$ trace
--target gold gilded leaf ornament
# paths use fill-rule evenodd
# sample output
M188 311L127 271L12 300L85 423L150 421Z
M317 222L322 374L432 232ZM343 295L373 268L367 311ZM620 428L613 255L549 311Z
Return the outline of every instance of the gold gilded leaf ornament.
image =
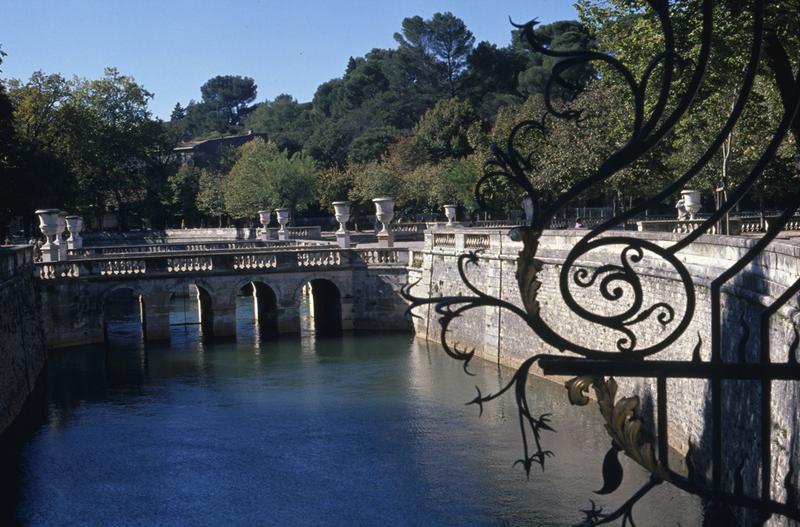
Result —
M594 388L600 412L605 422L605 427L615 446L633 460L663 480L669 480L669 474L656 460L653 442L646 440L643 435L643 421L636 416L641 402L637 396L620 398L616 400L618 385L612 377L606 380L602 377L594 376L582 376L571 379L565 383L571 404L581 406L587 404L589 400L587 393L590 386ZM611 464L611 459L606 461Z
M541 231L537 231L527 228L518 228L516 234L523 243L523 249L520 251L517 263L517 271L516 275L518 283L520 289L521 297L525 310L529 316L534 316L538 315L539 309L539 302L536 300L541 283L537 279L538 274L541 270L543 265L541 261L535 258L538 247Z

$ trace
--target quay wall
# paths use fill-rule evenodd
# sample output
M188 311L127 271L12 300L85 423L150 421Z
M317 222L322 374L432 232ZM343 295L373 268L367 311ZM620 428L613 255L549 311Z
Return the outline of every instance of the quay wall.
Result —
M33 389L46 361L46 351L39 298L36 292L37 285L34 276L33 256L31 246L0 248L0 435L7 428L19 413Z
M523 244L511 240L505 230L441 229L426 234L425 248L411 254L410 280L416 283L411 292L418 297L472 295L458 274L457 257L468 250L478 250L478 265L465 267L467 277L479 290L523 308L516 276L517 258ZM724 362L736 362L744 352L747 362L758 362L759 319L763 309L800 277L800 244L778 240L722 289L722 354ZM696 295L696 308L690 324L675 343L650 359L690 361L697 346L702 361L711 360L710 282L745 254L756 239L730 236L705 236L676 254L691 275ZM448 342L497 364L515 367L532 355L563 353L543 343L519 316L506 309L481 307L466 313L451 325L447 338ZM559 230L542 233L537 258L541 263L537 300L543 321L558 334L575 343L613 351L620 334L578 317L564 301L558 280L567 254L587 231ZM743 467L745 492L756 497L759 493L759 461L760 385L754 381L723 381L723 446L726 463L723 476L724 486L733 489L737 467ZM692 459L700 473L710 477L711 410L709 402L710 384L704 379L672 379L667 382L669 442L681 455L673 467L680 472L683 456L692 451ZM800 474L800 424L798 420L798 382L775 382L772 388L772 478L773 499L786 500L784 481L791 466L794 479ZM649 253L635 267L647 306L657 301L670 302L679 318L686 305L686 291L671 265ZM800 323L800 311L797 295L772 318L769 333L772 362L787 362L798 357L790 357ZM593 312L603 314L619 313L632 291L621 283L623 298L615 304L599 294L599 278L592 288L570 287L578 304ZM619 378L619 397L638 395L643 402L643 417L653 427L656 395L656 379ZM414 323L417 336L439 342L440 335L439 317L431 305L416 307ZM620 264L621 245L612 245L589 253L577 263L588 271L588 277L603 264ZM659 341L671 327L662 328L653 314L639 326L640 344ZM681 237L670 233L628 233L624 235L641 238L666 248ZM547 413L547 408L532 408L533 412ZM485 394L497 387L480 387ZM556 429L558 416L553 416Z

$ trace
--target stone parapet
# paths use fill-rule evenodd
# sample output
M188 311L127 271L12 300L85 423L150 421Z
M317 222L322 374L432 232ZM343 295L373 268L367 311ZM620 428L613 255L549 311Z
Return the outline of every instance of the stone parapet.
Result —
M32 247L28 246L0 248L0 336L0 418L0 435L18 414L32 391L46 360L46 351L41 312L33 271L33 260Z
M506 230L440 229L427 233L425 247L412 253L410 272L415 297L472 295L457 273L457 257L467 251L476 251L478 265L467 265L464 272L477 289L523 308L516 273L521 243L511 240ZM776 240L758 258L722 287L722 361L737 362L743 348L748 362L758 363L759 325L763 306L770 304L800 277L800 243ZM696 352L702 361L709 362L712 325L710 282L740 259L758 242L757 238L706 235L675 254L690 274L696 296L696 309L688 327L676 342L651 358L660 360L691 361ZM615 352L620 333L583 319L565 303L560 284L565 259L572 248L587 234L585 230L543 231L536 257L542 264L536 280L540 283L536 299L542 321L557 334L576 344ZM449 327L448 342L487 360L514 367L535 354L564 354L541 341L523 319L507 309L480 307L466 312ZM728 484L735 480L734 468L747 461L744 490L758 494L758 447L752 439L757 433L760 398L757 383L742 381L723 381L723 435L729 456L724 478ZM692 444L708 460L710 429L707 402L710 385L705 379L672 379L667 382L669 438L671 446L685 454ZM772 476L774 496L780 500L785 496L783 481L792 465L794 475L800 474L800 417L796 409L800 401L798 383L777 382L773 382L772 410L774 463ZM586 254L565 275L574 299L584 310L606 316L620 311L632 292L624 282L610 284L610 288L620 287L621 299L616 303L600 294L600 278L590 288L575 287L575 272L583 268L589 278L605 264L621 264L621 245L607 245ZM646 251L642 260L633 264L648 306L658 301L670 303L679 318L686 306L686 292L675 269L666 261ZM800 322L800 299L795 297L772 317L768 332L773 363L786 363L798 358L790 355L797 341ZM414 324L418 336L436 341L440 340L439 318L432 305L418 307ZM620 396L638 395L645 403L658 397L655 379L619 378ZM608 232L600 237L621 236L646 240L660 247L672 246L683 235L663 232ZM663 326L654 315L641 322L640 345L660 340L672 326ZM645 415L652 427L654 417Z

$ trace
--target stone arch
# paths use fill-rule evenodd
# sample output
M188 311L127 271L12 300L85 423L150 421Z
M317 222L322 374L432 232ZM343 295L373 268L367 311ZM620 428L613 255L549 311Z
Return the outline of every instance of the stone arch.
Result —
M236 283L235 288L236 293L241 296L243 292L252 298L252 319L255 325L255 328L260 337L273 338L279 334L278 323L280 310L278 300L278 291L274 284L257 277L251 279L241 280Z
M200 324L204 340L213 337L228 337L235 336L236 330L236 296L235 291L230 290L230 281L222 279L213 280L196 279L192 281L197 290L197 295L200 317Z
M340 286L334 280L327 278L312 278L303 283L309 285L309 310L313 323L313 327L316 335L323 336L339 335L342 331L342 295Z
M180 342L187 338L191 339L202 337L201 310L198 299L198 292L192 280L179 278L171 280L165 290L167 299L166 312L169 328L169 338L174 341Z
M141 337L144 338L146 334L146 314L145 297L142 291L134 285L128 284L121 284L112 287L104 291L100 298L100 305L102 318L103 336L103 340L107 342L109 339L109 323L115 313L112 304L117 304L118 308L124 309L123 305L128 301L132 301L138 303L138 318Z

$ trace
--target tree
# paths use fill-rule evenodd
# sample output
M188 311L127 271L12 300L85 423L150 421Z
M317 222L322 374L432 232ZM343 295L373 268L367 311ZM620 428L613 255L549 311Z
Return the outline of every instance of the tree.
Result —
M197 199L200 188L199 186L200 170L189 164L183 164L175 173L170 176L168 180L171 191L171 204L175 206L178 214L191 225L197 214Z
M433 56L443 64L451 97L456 97L456 82L466 66L467 59L475 42L475 38L467 28L464 22L449 12L435 13L431 19L426 22L427 30L427 41Z
M290 156L286 151L280 151L274 143L256 139L243 145L239 159L233 167L227 179L224 193L225 207L229 214L237 218L255 217L259 209L285 207L300 211L304 210L314 199L313 188L317 170L316 165L312 159L303 153L296 153Z
M463 157L471 153L471 148L468 138L469 129L479 122L476 112L470 103L456 99L446 99L439 102L430 110L423 115L414 130L413 137L419 146L427 155L429 159L435 162L448 158L456 158Z
M558 50L585 50L590 49L595 45L586 25L577 21L565 20L539 26L534 31L535 38L543 47ZM519 75L519 87L521 92L526 95L544 93L553 68L558 59L531 50L527 42L521 40L519 31L515 29L512 33L512 45L515 52L528 58L528 64L524 71ZM559 77L577 90L567 89L559 85L552 94L558 98L572 98L585 87L595 74L595 69L591 63L585 63L569 69Z
M186 110L182 107L180 103L176 103L176 104L171 113L170 118L170 122L180 121L186 117Z
M225 196L224 191L226 182L224 173L208 169L201 169L199 176L198 185L199 189L196 197L197 209L202 213L206 215L219 218L218 226L222 227L222 218L225 213Z
M390 145L394 143L402 136L402 132L396 128L387 126L388 127L376 127L367 129L350 144L348 155L348 161L351 163L366 163L372 161L377 161L384 157Z
M464 94L479 111L481 117L488 120L492 119L500 107L519 102L518 77L526 68L528 61L527 57L511 48L500 48L493 44L486 42L481 42L468 57L467 68L462 77L462 89Z
M383 196L398 196L401 183L399 178L387 165L374 162L369 163L352 165L348 168L352 175L353 186L349 197L364 210L370 210L373 198ZM402 205L402 199L397 203Z
M70 133L65 137L69 143L65 147L76 156L71 161L80 186L89 200L83 206L95 205L98 210L103 210L111 204L118 212L120 228L126 228L130 205L144 198L146 160L152 147L159 149L154 143L153 129L147 104L152 95L132 78L120 74L115 68L106 68L104 78L91 81L79 81L67 106Z
M787 21L785 3L769 2L766 9L763 65L758 71L749 102L737 124L724 154L718 153L691 183L712 191L723 183L723 154L726 162L726 178L729 186L735 186L742 182L771 137L776 122L784 112L793 81L788 58L800 55L800 40L792 24ZM688 113L677 125L672 139L674 149L668 164L675 178L705 151L712 137L721 129L733 102L738 96L752 36L752 18L749 10L735 1L715 3L713 12L715 29L711 42L712 50L703 83ZM650 59L663 50L663 36L656 17L642 2L581 0L577 5L581 17L596 37L600 48L611 52L640 77ZM766 196L777 201L782 199L783 189L797 184L796 171L792 166L797 157L800 134L800 120L796 117L792 126L793 140L785 141L755 189L759 201ZM701 23L695 4L686 0L670 3L677 54L692 60L697 56ZM678 95L687 86L692 67L677 71L670 105L674 105ZM615 83L620 91L625 90L621 81L601 69L601 74L606 82ZM646 94L650 105L656 95L653 89Z
M316 199L321 209L333 212L332 202L350 199L352 190L354 185L353 172L346 168L332 167L327 169L319 171L317 175L314 187Z
M252 113L246 119L247 128L259 133L266 133L271 141L275 142L279 149L292 153L302 150L308 137L312 130L311 103L299 104L291 95L281 94L271 102L268 101L258 105Z
M475 40L463 21L449 12L444 13L435 13L431 19L425 20L418 16L405 18L402 23L402 32L394 35L395 40L399 43L401 51L410 64L414 64L418 76L425 79L442 78L446 83L450 97L455 97L457 90L457 79L464 69Z
M223 115L227 116L227 122L231 125L238 125L248 110L247 105L256 99L257 87L253 78L231 75L217 76L207 81L201 88L202 99L209 107Z

